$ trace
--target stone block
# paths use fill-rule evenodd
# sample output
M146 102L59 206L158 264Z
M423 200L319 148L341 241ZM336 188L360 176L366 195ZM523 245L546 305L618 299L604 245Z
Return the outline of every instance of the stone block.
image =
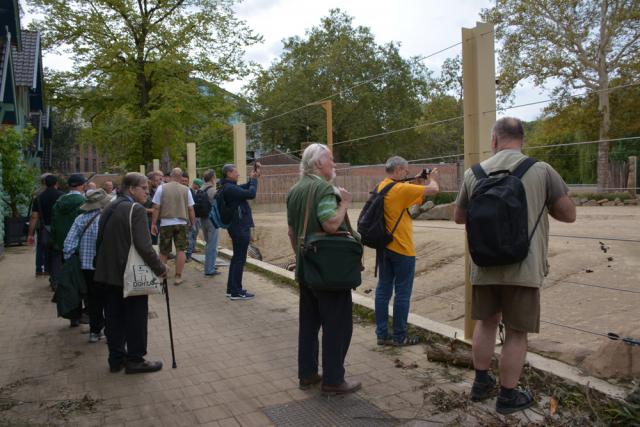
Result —
M449 203L447 204L437 205L427 211L420 214L416 219L423 220L453 220L454 213L455 203Z
M596 203L601 206L608 202L609 200L605 198L598 200Z
M582 206L598 206L598 203L594 200L589 200L582 204Z

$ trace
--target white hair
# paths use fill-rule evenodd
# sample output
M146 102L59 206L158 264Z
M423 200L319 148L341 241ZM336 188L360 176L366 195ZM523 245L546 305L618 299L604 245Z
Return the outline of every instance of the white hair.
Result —
M326 156L327 158L330 152L327 146L319 143L315 143L310 145L304 150L301 161L300 166L300 174L301 176L313 173L318 169L318 163Z
M408 166L408 161L403 158L399 156L393 156L386 161L385 166L385 171L389 174L390 174L394 173L397 168L403 166Z

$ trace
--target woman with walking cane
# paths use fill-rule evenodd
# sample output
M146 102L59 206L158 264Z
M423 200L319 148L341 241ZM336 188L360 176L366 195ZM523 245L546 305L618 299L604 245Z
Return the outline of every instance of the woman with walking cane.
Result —
M123 178L121 195L106 207L100 219L97 243L96 267L94 281L105 284L105 301L106 333L109 350L108 362L112 373L118 372L124 368L127 374L154 372L162 369L162 362L145 360L147 344L148 295L143 295L123 297L123 289L125 270L129 261L128 257L132 245L151 272L161 278L166 278L166 267L160 260L151 243L146 211L142 204L146 203L148 192L148 181L144 175L137 173L129 173Z

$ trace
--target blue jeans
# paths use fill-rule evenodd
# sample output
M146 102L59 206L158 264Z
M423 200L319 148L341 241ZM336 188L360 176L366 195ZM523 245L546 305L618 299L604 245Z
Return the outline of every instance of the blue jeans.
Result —
M187 232L188 236L188 247L186 251L186 255L189 259L194 251L197 241L197 237L200 229L201 219L196 217L195 228L189 228Z
M41 233L38 230L36 233L36 239L35 262L35 269L36 273L47 272L49 271L45 263L45 248Z
M247 256L248 248L250 241L250 226L232 225L228 229L229 236L232 239L233 255L230 262L228 279L227 284L227 292L233 296L236 296L241 294L243 290L242 283L243 271Z
M415 257L402 255L385 248L379 259L379 278L376 289L375 302L376 328L376 334L378 338L389 338L388 327L388 306L392 295L395 291L393 306L393 339L398 342L403 341L407 333L407 322L415 269Z
M206 243L205 255L204 272L206 274L213 274L216 270L217 249L219 233L218 229L214 227L210 219L206 218L201 220L201 226Z

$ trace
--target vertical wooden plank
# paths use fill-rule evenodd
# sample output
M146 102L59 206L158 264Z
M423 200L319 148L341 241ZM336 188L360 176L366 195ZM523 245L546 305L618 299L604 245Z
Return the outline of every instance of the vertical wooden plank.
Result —
M189 186L197 176L196 161L196 143L187 143L187 172L189 176L190 181Z
M238 123L233 126L234 154L234 163L239 174L238 184L242 184L247 182L246 148L246 123Z

